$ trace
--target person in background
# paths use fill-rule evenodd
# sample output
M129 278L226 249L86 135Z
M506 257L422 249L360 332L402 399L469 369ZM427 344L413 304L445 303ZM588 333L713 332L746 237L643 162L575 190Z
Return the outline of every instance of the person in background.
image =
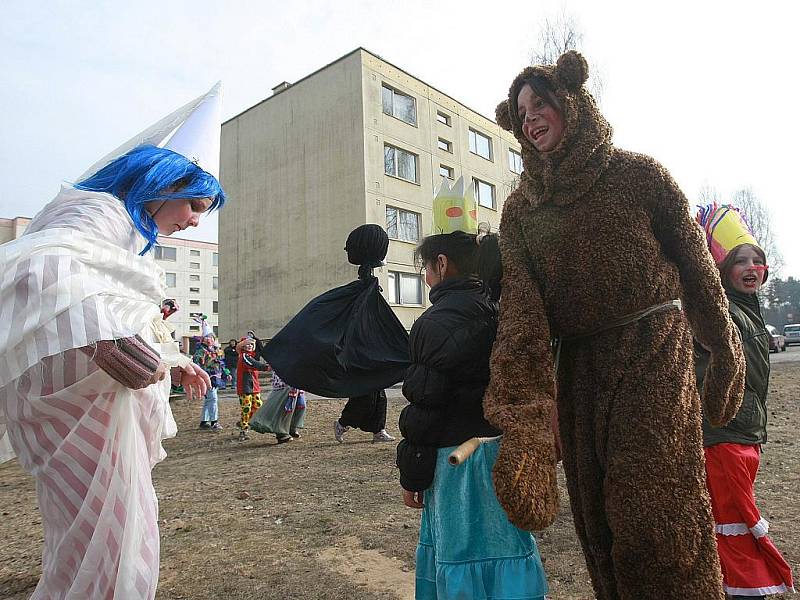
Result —
M360 429L366 432L373 433L373 442L390 442L396 439L386 431L387 398L384 390L379 390L367 395L350 398L343 409L340 418L334 422L334 436L337 442L342 443L346 432L352 427Z
M225 366L227 367L234 382L237 380L237 374L238 354L236 348L237 343L236 339L230 339L224 350L224 358Z
M220 431L224 428L218 421L218 389L227 381L231 381L231 376L220 357L216 341L213 336L205 336L197 346L193 358L194 363L198 365L208 374L211 385L204 396L204 400L199 428L216 432Z
M304 391L287 385L273 369L272 374L271 391L264 404L251 419L250 423L253 430L259 433L274 433L278 443L283 444L301 437L299 430L303 428L306 409L305 395ZM251 363L252 358L246 357L246 362Z
M161 309L162 318L165 320L167 319L175 313L179 311L179 307L173 299L167 299L162 302ZM173 335L174 338L174 332Z
M746 362L744 399L734 418L724 427L714 427L705 416L703 422L703 440L707 481L715 524L717 547L723 575L723 587L732 600L762 599L768 594L785 593L793 589L791 568L768 536L769 523L762 517L755 503L754 485L760 462L761 446L767 442L767 393L770 373L769 336L761 312L758 292L768 276L766 257L739 211L734 206L717 206L712 204L700 209L696 218L706 232L709 248L718 267L725 292L729 302L729 312L742 340ZM695 360L698 389L702 389L710 355L698 342L695 348Z
M249 423L250 419L262 405L261 392L261 386L258 376L258 371L270 371L270 366L256 357L256 340L249 336L241 339L236 348L238 354L237 375L237 391L241 408L240 420L236 423L239 430L239 442L249 439Z

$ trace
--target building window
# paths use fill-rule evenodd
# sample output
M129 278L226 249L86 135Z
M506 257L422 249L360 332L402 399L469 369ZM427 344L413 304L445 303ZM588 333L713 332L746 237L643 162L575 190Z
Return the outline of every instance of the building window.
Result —
M449 179L454 179L454 170L453 168L443 164L440 164L439 171L440 175Z
M384 165L386 174L416 183L418 181L417 176L417 155L411 153L393 146L385 145L384 152Z
M382 98L383 112L388 115L392 116L412 125L416 125L417 121L416 114L416 103L414 97L404 94L383 84L382 89Z
M200 281L200 275L196 274L190 274L189 276L189 280L192 281Z
M200 289L197 287L190 287L189 290L190 293L200 293Z
M188 266L192 269L200 269L200 263L198 262L190 262Z
M200 257L200 250L196 250L192 249L190 251L190 256Z
M420 275L408 273L388 271L387 298L389 303L403 305L422 305L422 279Z
M219 326L215 325L213 327L214 336L218 338L219 332Z
M168 272L164 275L166 275L166 287L171 288L177 287L176 286L177 274Z
M492 160L491 138L470 128L469 131L469 151L488 160Z
M420 239L419 235L421 214L407 211L393 207L386 206L386 227L389 238L394 239L411 242L416 242Z
M172 261L176 261L177 255L176 248L172 247L156 246L155 249L155 257L157 260Z
M442 138L438 138L438 148L441 150L452 153L452 142Z
M213 252L215 253L212 253L212 266L218 266L219 259L219 255L217 252Z
M214 314L218 314L218 301L213 301L212 304L212 313Z
M202 313L200 312L190 312L189 315L190 318L197 318L202 317Z
M199 306L200 304L200 300L194 299L193 299L189 301L189 302L191 306Z
M199 332L200 330L200 329L199 325L190 325L189 330L193 332Z
M517 174L521 174L523 170L522 158L521 154L513 150L509 149L509 167L511 171Z
M445 113L441 112L442 111L437 111L437 113L436 118L438 122L443 124L447 126L451 126L451 117Z
M485 207L495 209L495 189L493 185L473 177L473 179L476 197L479 205Z
M212 279L212 289L217 290L218 288L219 283L219 279L218 276L213 276Z

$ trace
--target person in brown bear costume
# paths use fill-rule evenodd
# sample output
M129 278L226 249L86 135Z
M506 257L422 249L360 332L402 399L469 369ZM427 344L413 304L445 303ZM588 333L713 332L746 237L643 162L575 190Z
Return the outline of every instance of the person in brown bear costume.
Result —
M556 399L564 466L573 516L596 596L601 600L712 600L724 598L703 465L700 400L694 379L693 336L711 352L711 374L705 380L702 395L704 412L715 426L729 422L741 403L745 363L718 274L703 235L689 213L688 202L666 170L650 157L617 149L611 143L612 130L583 86L589 69L582 55L570 50L554 65L528 67L513 81L508 99L497 107L498 124L514 133L522 148L524 170L519 186L506 201L501 224L501 246L504 274L499 327L491 361L492 378L483 403L488 421L505 432L494 472L495 490L511 521L523 529L540 530L552 523L558 511L555 446L551 423Z

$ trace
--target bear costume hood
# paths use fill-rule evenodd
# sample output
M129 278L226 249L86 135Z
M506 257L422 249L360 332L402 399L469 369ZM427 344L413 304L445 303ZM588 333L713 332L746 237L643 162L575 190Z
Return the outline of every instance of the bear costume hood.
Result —
M524 169L519 188L533 205L551 202L561 205L576 201L589 190L608 165L612 152L612 128L600 112L592 95L585 89L584 84L588 78L588 64L582 55L571 49L559 57L556 65L538 65L525 68L514 80L510 88L508 99L501 102L496 109L496 120L501 127L513 133L521 145ZM522 132L522 122L518 113L517 96L527 81L537 76L546 79L552 88L564 121L564 131L560 142L551 152L543 153L538 151Z

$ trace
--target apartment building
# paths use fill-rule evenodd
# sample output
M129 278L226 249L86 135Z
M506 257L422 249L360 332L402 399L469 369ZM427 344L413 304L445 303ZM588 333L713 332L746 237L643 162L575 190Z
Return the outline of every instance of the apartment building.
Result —
M169 317L169 322L175 327L176 338L186 342L188 338L200 335L200 325L191 318L195 316L207 315L207 320L216 335L218 333L219 315L218 290L219 286L218 266L219 260L218 245L214 243L159 236L157 245L154 249L154 256L159 265L164 269L166 276L167 298L175 301L181 310ZM185 342L184 347L189 348Z
M221 299L220 332L226 338L252 328L262 337L272 337L311 297L356 278L356 267L348 265L343 247L347 234L359 224L376 223L386 228L391 239L385 267L376 270L386 297L407 329L429 304L426 286L413 259L413 250L420 240L433 232L432 201L443 177L453 181L462 176L475 184L479 221L486 221L497 231L503 204L522 171L520 148L514 137L485 116L361 47L293 84L281 83L267 99L222 124L221 180L230 200L220 215Z
M0 244L19 238L24 232L31 220L31 218L23 217L17 217L13 218L0 218Z

